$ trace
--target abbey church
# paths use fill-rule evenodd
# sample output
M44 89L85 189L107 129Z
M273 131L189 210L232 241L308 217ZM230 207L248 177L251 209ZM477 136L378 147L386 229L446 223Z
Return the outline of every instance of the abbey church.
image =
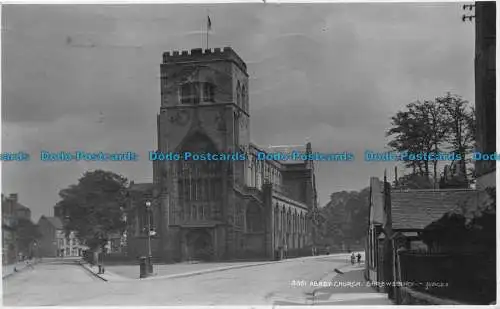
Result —
M128 256L148 255L148 226L155 232L151 240L152 258L170 261L182 261L194 259L217 260L247 259L252 258L273 259L285 247L291 256L308 249L312 243L311 214L317 210L317 197L313 161L289 161L257 160L256 153L266 151L250 142L249 86L247 68L245 63L232 48L165 52L161 66L161 105L157 120L157 151L167 153L172 152L245 153L248 160L222 161L153 161L153 183L131 183L129 190L127 241ZM307 143L305 152L311 152L311 145ZM148 200L151 206L146 208Z

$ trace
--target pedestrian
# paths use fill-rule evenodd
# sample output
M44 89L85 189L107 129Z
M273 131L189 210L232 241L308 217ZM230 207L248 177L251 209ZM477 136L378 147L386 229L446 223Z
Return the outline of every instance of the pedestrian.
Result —
M359 252L357 255L357 261L359 265L361 261L361 255Z
M329 255L330 253L330 247L328 246L327 245L325 249L326 251L326 255Z
M351 264L354 265L356 257L355 256L354 251L351 256Z
M285 242L284 249L284 259L287 259L288 255L288 247L286 243Z
M34 269L33 265L31 264L30 260L26 260L26 267L32 269Z

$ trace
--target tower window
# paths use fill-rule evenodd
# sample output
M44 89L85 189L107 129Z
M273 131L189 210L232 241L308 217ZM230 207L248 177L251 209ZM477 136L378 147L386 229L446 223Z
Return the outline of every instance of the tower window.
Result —
M206 82L204 83L203 84L203 101L206 102L214 102L215 92L215 87L213 84Z
M181 90L181 102L184 104L198 104L200 101L200 87L199 83L186 83L182 85Z
M240 83L238 80L236 91L236 102L237 106L241 107L241 88Z
M248 110L247 103L248 105L247 98L246 90L245 86L243 86L242 91L242 106L243 110L247 111Z

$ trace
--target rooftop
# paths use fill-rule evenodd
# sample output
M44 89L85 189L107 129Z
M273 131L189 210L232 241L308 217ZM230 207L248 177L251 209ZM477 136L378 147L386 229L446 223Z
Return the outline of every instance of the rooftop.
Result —
M466 203L467 207L476 207L480 197L480 191L467 189L431 190L423 190L391 191L392 221L392 225L393 229L411 229L415 230L419 229L423 229L429 224L439 219L447 212L457 209L461 203Z
M163 54L163 64L182 62L203 61L228 60L235 62L246 73L247 67L245 63L231 47L224 47L223 49L219 48L211 49L205 49L199 48L188 50L165 52Z
M61 220L57 217L50 217L42 216L41 220L44 218L53 226L57 229L60 230L64 229L63 228L63 224Z

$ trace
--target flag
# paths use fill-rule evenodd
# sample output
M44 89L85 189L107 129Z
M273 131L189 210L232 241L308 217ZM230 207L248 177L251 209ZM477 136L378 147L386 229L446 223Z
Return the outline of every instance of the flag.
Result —
M207 30L209 31L211 30L211 26L212 26L211 20L209 16L207 16L208 20L207 18Z

